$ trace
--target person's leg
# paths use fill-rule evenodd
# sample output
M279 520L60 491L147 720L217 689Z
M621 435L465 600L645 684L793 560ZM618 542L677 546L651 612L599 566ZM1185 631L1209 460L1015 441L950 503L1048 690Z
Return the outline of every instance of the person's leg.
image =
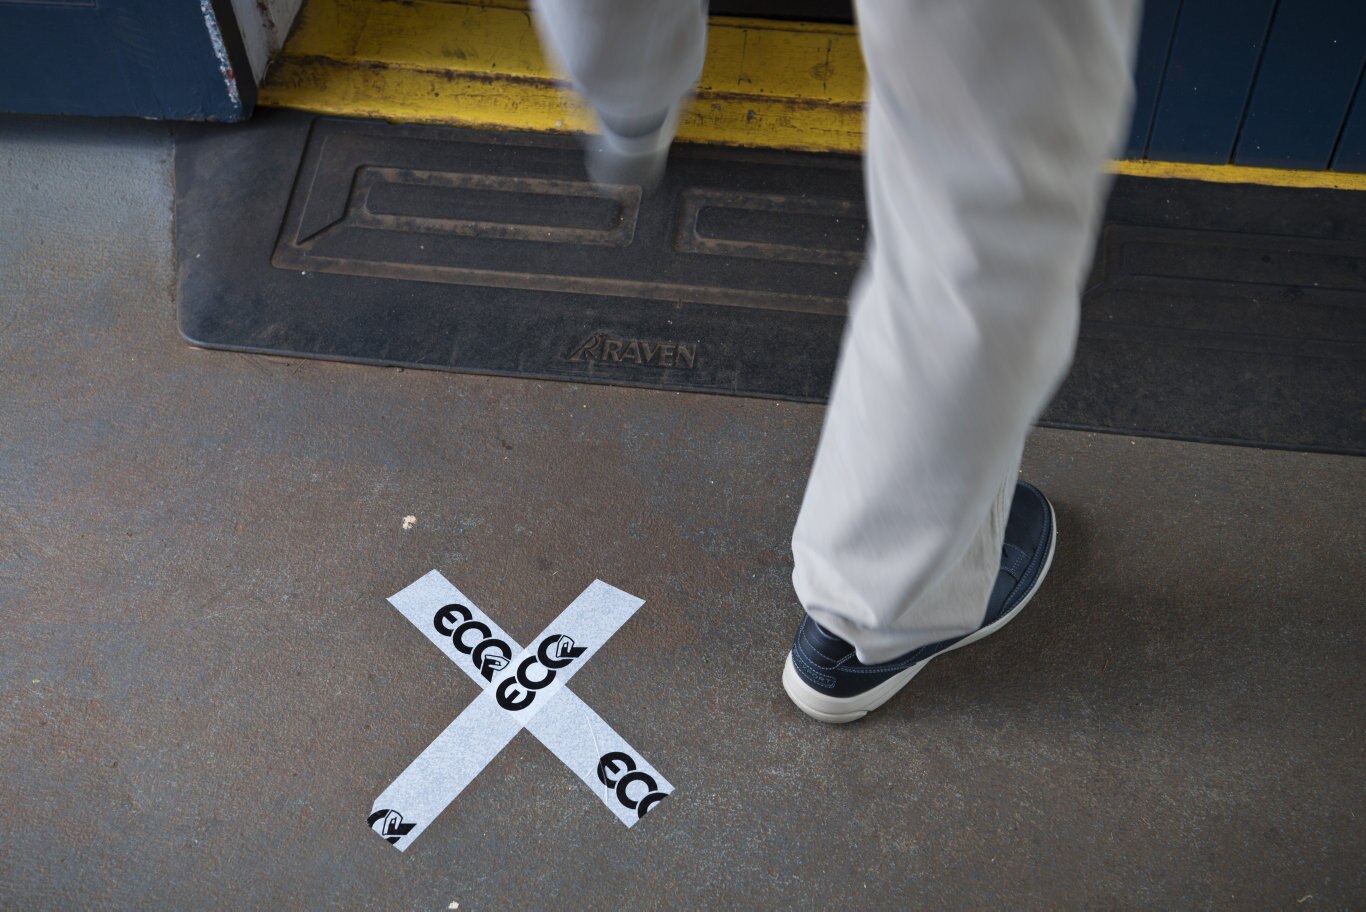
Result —
M860 0L856 11L870 76L865 164L872 234L869 260L851 303L851 316L821 439L793 538L794 587L805 610L819 625L855 646L860 664L887 662L918 648L971 633L981 627L1002 559L1002 540L1024 437L1070 364L1079 320L1079 286L1090 256L1105 188L1104 165L1128 119L1130 87L1129 63L1138 11L1137 0Z
M589 147L589 170L602 182L650 181L657 177L673 135L683 99L691 92L702 70L706 37L706 0L535 0L534 9L542 43L572 79L576 88L598 117L601 137Z

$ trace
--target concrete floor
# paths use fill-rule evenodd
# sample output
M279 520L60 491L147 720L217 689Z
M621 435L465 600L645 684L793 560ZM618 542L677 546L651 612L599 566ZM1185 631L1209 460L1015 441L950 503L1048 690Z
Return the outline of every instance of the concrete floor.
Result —
M158 125L0 120L0 744L0 907L61 908L745 908L1359 908L1366 904L1363 771L1366 461L1044 430L1030 440L1025 472L1057 500L1061 533L1053 574L1035 603L1001 634L933 665L883 711L850 727L823 727L796 712L777 683L796 620L787 540L822 417L818 406L350 366L193 350L178 339L174 321L169 131ZM477 692L384 598L436 567L518 638L528 640L596 576L648 601L574 681L574 689L677 785L677 793L628 831L530 735L520 734L405 855L366 829L371 802Z

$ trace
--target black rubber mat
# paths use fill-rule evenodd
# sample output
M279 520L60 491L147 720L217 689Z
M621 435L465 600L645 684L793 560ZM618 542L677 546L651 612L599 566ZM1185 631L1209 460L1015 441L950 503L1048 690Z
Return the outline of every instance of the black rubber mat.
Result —
M563 137L382 124L263 110L251 125L181 127L176 141L178 295L182 333L194 344L236 350L441 369L817 401L827 395L842 329L846 294L860 262L866 229L858 158L678 146L659 189L598 192L586 180L577 143ZM1084 302L1081 339L1074 368L1042 420L1049 426L1366 455L1366 194L1121 177L1116 184Z

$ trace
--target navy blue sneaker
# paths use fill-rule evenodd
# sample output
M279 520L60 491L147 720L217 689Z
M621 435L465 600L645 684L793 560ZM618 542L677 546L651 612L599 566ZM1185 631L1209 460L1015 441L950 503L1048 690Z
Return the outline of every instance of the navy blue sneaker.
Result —
M804 616L782 674L784 687L791 700L808 715L823 722L839 723L857 720L883 704L907 684L933 658L976 641L1000 629L1014 617L1035 594L1051 566L1056 540L1056 518L1051 504L1037 488L1023 481L1017 483L1006 527L1001 566L989 602L982 626L971 634L923 646L890 661L875 665L863 665L857 658L853 646Z

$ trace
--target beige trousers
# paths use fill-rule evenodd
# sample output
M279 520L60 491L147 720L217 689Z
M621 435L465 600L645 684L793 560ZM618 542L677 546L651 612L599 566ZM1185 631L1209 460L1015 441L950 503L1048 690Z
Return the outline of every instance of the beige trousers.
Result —
M806 611L826 628L855 644L862 662L884 661L926 643L968 633L980 626L999 565L1003 531L1025 436L1070 365L1079 323L1079 286L1090 257L1107 182L1103 168L1128 122L1138 0L859 0L856 13L869 74L865 166L872 241L856 290L822 435L792 540L795 592ZM662 112L697 81L705 47L705 5L695 0L537 0L541 34L593 108L608 117L632 119Z

